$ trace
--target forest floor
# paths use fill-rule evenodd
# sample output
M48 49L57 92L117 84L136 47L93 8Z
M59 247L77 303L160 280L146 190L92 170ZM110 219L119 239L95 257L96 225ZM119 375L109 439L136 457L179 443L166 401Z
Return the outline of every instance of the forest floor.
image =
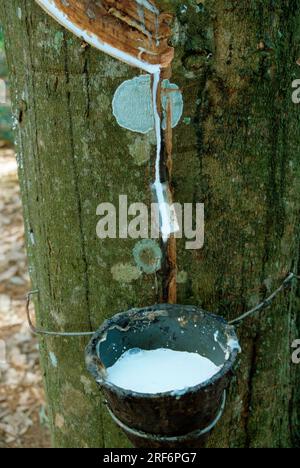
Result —
M16 163L13 150L0 149L0 230L1 234L0 249L0 448L44 448L50 446L50 441L41 374L39 367L38 343L29 330L26 320L25 305L24 297L30 288L24 241L24 229Z

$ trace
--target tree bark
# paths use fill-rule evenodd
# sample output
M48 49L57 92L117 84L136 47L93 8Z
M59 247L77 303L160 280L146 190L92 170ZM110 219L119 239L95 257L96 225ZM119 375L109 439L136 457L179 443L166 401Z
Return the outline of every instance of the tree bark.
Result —
M173 186L175 202L205 202L205 247L198 251L185 250L185 239L178 242L178 302L197 305L231 319L262 300L273 291L289 271L297 271L299 264L299 180L300 114L291 97L293 80L299 78L300 5L291 0L261 1L187 0L184 8L179 0L161 0L156 4L175 15L173 40L175 51L172 80L184 91L184 117L173 133ZM120 128L112 115L111 104L115 89L125 80L140 73L88 47L53 21L31 0L0 2L11 79L14 121L18 144L18 162L24 209L32 288L40 290L36 305L39 326L52 330L94 330L107 318L120 311L159 302L161 297L161 274L139 275L132 253L136 241L120 239L99 240L96 235L96 207L101 202L118 203L119 194L128 194L128 202L151 201L149 185L153 167L153 135L142 136ZM299 335L299 297L295 284L270 309L244 322L238 329L242 351L224 417L210 437L209 447L299 447L299 370L291 361L291 344ZM96 387L85 370L84 351L87 340L82 338L48 338L39 342L54 445L58 447L128 447L128 442L110 420ZM146 148L141 160L135 149Z

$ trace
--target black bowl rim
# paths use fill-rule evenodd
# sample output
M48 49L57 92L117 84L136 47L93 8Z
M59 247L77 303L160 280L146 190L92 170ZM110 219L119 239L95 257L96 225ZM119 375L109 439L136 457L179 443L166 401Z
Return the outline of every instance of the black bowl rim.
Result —
M100 337L118 321L122 316L127 317L142 312L146 313L166 309L174 310L174 308L182 309L183 308L192 310L196 312L200 312L211 317L227 326L231 333L233 338L239 343L234 327L229 325L227 321L221 316L216 315L199 307L190 305L172 304L156 304L151 306L140 308L133 308L127 311L121 312L106 320L95 333L86 348L86 358L87 368L100 386L114 392L122 397L133 397L143 399L157 399L170 397L180 399L192 393L196 393L214 385L228 374L233 367L239 353L239 349L231 349L229 358L222 367L219 372L215 374L212 378L195 386L187 387L183 390L178 391L174 390L160 393L145 393L135 392L131 390L125 389L109 382L100 374L95 363L88 358L93 355L98 358L97 349L97 345Z

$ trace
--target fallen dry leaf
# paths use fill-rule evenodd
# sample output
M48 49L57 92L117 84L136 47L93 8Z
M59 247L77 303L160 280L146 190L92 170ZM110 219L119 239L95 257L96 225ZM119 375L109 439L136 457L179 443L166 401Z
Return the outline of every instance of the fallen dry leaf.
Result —
M24 298L30 288L24 240L24 232L20 194L16 170L16 164L13 152L8 150L0 150L0 227L1 233L0 256L0 340L5 342L5 362L0 359L0 448L29 447L46 447L50 445L48 428L40 423L40 414L45 412L45 402L39 363L38 347L36 338L32 336L26 321Z

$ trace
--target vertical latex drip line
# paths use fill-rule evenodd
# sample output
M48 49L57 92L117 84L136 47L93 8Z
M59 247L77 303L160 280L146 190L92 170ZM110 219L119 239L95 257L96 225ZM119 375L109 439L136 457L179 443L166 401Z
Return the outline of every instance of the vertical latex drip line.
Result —
M160 168L161 148L162 144L161 137L161 120L158 112L157 103L158 93L158 89L160 78L160 71L153 74L153 93L152 91L153 99L153 103L154 115L155 125L156 143L157 147L156 148L156 153L155 176L155 183L160 183Z
M170 208L167 202L166 197L166 191L164 186L161 182L160 172L161 152L162 148L161 129L161 121L157 106L158 93L158 89L160 80L160 70L153 74L153 105L155 125L156 143L156 152L155 175L155 181L153 185L156 194L160 218L160 228L162 235L163 241L166 242L173 231L171 222L170 217Z

